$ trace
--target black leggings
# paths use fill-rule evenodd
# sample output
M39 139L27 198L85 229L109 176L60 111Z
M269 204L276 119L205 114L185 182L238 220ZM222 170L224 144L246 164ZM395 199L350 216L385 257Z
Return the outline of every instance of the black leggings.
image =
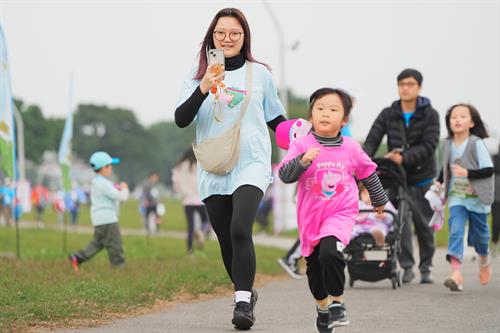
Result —
M234 285L236 291L252 291L256 268L255 252L252 237L252 229L257 209L264 193L257 187L250 185L244 185L236 189L232 195L212 195L204 200L213 229L217 235L225 268Z
M316 300L322 300L329 296L342 296L344 292L345 276L344 270L346 265L343 254L337 248L337 243L340 242L336 237L329 236L321 239L319 244L315 247L313 252L310 256L306 257L307 267L307 275L310 290Z

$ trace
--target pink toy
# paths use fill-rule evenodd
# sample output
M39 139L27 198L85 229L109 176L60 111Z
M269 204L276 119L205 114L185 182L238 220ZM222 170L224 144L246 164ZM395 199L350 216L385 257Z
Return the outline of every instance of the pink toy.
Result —
M276 131L276 143L281 149L288 150L290 142L291 142L300 137L307 135L310 131L312 127L311 123L301 118L293 119L282 122L277 126Z

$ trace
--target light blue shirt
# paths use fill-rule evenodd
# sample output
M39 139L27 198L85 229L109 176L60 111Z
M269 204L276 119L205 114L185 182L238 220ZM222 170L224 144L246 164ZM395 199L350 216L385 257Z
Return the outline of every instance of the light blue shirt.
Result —
M467 210L478 213L489 213L492 206L481 203L478 197L470 198L465 198L460 196L456 196L451 193L448 199L448 207L459 206L457 205L464 206ZM480 169L489 167L493 167L492 161L485 145L481 139L476 142L475 148L478 160L479 167ZM455 163L456 160L461 158L463 155L468 142L468 139L458 147L451 143L450 166ZM451 174L450 183L451 187L457 179L464 181L467 177L456 177Z
M119 208L119 201L123 201L127 199L128 195L128 190L118 190L108 178L97 174L91 181L91 219L93 226L97 226L107 224L116 223L118 222Z
M270 71L264 66L253 62L253 75L251 101L241 122L240 139L240 157L234 169L228 174L224 176L220 176L204 171L198 164L199 193L202 200L214 194L223 195L230 195L239 187L243 185L253 185L265 192L272 178L271 165L271 143L266 123L285 113L277 94L277 90ZM233 104L220 102L220 108L214 104L214 95L210 93L201 106L195 119L196 125L196 142L200 143L203 139L213 137L218 135L235 123L239 116L240 109L243 103L237 95L241 91L246 91L246 64L239 69L232 71L226 71L224 82L230 93L237 93L233 99ZM192 80L194 69L185 81L177 106L181 105L184 101L188 99L199 84L199 80ZM215 116L220 120L216 121Z

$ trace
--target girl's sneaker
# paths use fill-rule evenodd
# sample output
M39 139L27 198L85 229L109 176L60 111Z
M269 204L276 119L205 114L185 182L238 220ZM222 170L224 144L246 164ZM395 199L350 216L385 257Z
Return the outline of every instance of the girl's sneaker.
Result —
M78 272L79 270L79 262L77 257L75 256L77 255L69 255L69 257L68 258L71 264L71 265L75 272Z
M453 270L449 278L445 280L444 285L452 291L463 291L463 278L461 272L457 270Z
M316 308L317 312L316 327L319 333L332 333L333 329L332 326L332 322L329 310L322 310L317 307Z
M333 327L345 326L350 324L349 320L348 320L346 308L344 303L336 302L338 301L334 301L329 305L330 319L331 323L330 327L335 328Z
M491 279L492 269L491 270L491 265L488 261L486 264L480 264L479 273L479 279L481 284L484 285L488 284Z

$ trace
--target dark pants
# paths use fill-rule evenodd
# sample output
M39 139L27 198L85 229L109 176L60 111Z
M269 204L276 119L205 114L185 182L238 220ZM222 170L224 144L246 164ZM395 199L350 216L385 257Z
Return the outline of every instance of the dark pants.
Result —
M315 247L313 253L309 256L305 258L307 263L307 269L306 273L308 278L308 282L311 293L316 300L323 300L329 295L338 297L343 295L344 291L345 278L345 274L344 270L346 265L343 253L337 250L337 245L338 239L332 236L321 239L319 244Z
M37 222L42 222L43 220L43 216L45 208L45 206L43 205L37 205L35 206L36 212L36 218Z
M217 235L225 268L234 285L236 291L251 291L254 282L256 266L255 259L255 254L252 236L252 229L257 209L264 193L258 188L251 185L243 185L237 189L232 195L213 195L204 200L213 229Z
M294 263L299 259L301 258L301 247L300 238L298 238L294 244L288 251L285 257L288 262L290 263Z
M262 230L266 230L269 226L269 222L268 217L272 209L272 198L267 198L269 199L264 199L261 203L257 211L256 219L257 223L261 226Z
M188 223L188 229L187 242L188 252L192 251L193 246L194 222L194 214L197 213L199 214L201 219L202 229L203 231L203 226L207 223L209 223L209 221L206 209L204 205L186 205L184 208Z
M84 249L75 253L75 255L80 263L90 260L90 259L104 248L107 250L110 262L113 267L119 267L125 264L124 250L123 249L121 236L118 223L112 223L94 227L94 238Z
M496 201L492 204L491 215L492 213L492 241L493 243L497 244L499 240L500 230L500 202Z
M407 204L407 208L403 216L405 216L405 223L402 230L402 236L401 240L402 252L399 258L400 266L405 269L411 268L415 265L415 260L413 255L412 234L412 227L410 222L412 221L415 229L419 246L419 251L420 261L419 268L422 273L430 272L432 269L432 260L435 250L434 234L432 230L428 225L433 213L427 200L424 196L430 185L422 187L414 186L408 186L407 195L413 204L412 208ZM409 212L411 210L411 220Z

